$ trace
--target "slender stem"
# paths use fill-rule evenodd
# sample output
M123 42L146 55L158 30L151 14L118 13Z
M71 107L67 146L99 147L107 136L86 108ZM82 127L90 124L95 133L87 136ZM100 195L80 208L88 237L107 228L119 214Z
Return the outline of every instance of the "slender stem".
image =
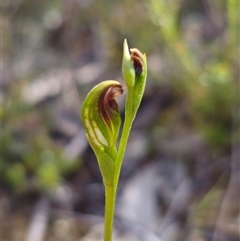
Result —
M111 186L105 185L105 214L104 233L104 241L111 241L112 239L113 222L114 218L115 201L116 195L116 189Z
M113 182L113 186L111 186L105 185L105 214L104 235L104 241L111 241L112 239L112 233L114 220L115 202L116 198L116 194L118 183L121 167L122 162L124 155L127 143L133 120L133 118L130 118L126 115L123 127L122 135L120 140L119 147L116 160L115 173Z
M115 205L116 195L119 177L120 175L121 167L128 139L133 121L135 117L135 114L130 114L126 113L129 111L126 111L125 114L125 121L124 121L122 133L120 141L116 159L115 162L115 172L114 176L113 185L111 186L105 185L105 218L104 237L104 241L112 241L112 234L114 219Z
M130 117L127 115L125 115L125 119L123 127L122 134L119 145L116 161L115 168L115 173L114 177L113 186L117 189L119 177L121 169L121 167L123 159L125 153L126 147L128 140L128 139L133 121L134 118Z

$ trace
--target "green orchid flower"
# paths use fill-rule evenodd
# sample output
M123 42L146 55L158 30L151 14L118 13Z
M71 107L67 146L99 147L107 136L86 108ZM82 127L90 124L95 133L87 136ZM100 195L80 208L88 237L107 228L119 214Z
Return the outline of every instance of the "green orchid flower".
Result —
M112 235L113 223L115 204L116 194L121 167L130 131L138 109L142 99L146 83L147 69L147 64L146 55L141 53L138 49L134 48L129 50L126 39L124 40L123 53L122 72L127 88L127 93L125 105L125 118L118 148L116 146L119 134L119 130L121 125L121 119L118 105L115 99L118 95L123 94L123 88L121 84L114 80L110 80L104 81L94 87L89 93L85 99L82 106L81 117L88 141L94 152L97 158L99 166L103 179L105 190L105 213L104 236L104 241L112 241Z
M126 39L124 41L123 50L122 73L123 76L128 89L128 92L125 106L125 110L126 116L130 115L132 119L134 119L141 102L145 88L147 75L147 62L146 55L141 53L138 49L134 48L133 48L129 50L128 45Z
M98 160L98 162L103 178L104 183L111 186L112 182L114 173L114 162L116 158L117 153L116 148L116 144L121 123L121 119L119 111L118 105L115 99L118 95L123 94L123 87L119 82L111 80L107 80L102 82L94 87L88 94L84 101L82 106L81 117L86 133L87 138Z

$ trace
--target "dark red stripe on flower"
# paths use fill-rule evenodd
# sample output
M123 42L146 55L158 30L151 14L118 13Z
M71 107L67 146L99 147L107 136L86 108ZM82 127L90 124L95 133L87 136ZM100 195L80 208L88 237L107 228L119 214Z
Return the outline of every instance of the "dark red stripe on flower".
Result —
M135 71L136 75L140 75L142 73L144 65L144 57L143 55L138 49L134 48L132 49L130 49L131 54L131 58Z
M100 96L98 106L99 113L101 117L106 123L110 128L111 126L111 118L114 113L114 112L118 111L118 105L115 99L118 95L123 94L123 87L119 84L115 84L111 86L107 88L106 88Z

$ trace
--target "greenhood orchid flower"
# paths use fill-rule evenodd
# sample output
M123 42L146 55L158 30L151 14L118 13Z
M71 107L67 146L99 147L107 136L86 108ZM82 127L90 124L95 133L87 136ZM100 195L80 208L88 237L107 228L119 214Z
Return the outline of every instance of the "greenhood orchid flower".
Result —
M110 182L110 176L113 176L114 172L114 161L116 157L116 144L121 123L121 120L118 105L115 99L118 95L123 94L123 88L119 82L112 80L108 80L102 82L94 87L89 93L85 99L82 106L81 117L86 131L86 135L89 142L97 157L101 172L102 172L104 180L108 183Z
M119 142L118 148L116 146L119 134L119 130L121 125L121 119L118 105L115 99L118 95L123 94L123 88L121 84L114 80L107 80L100 83L91 90L85 99L82 106L81 115L82 122L85 129L87 138L97 158L99 166L103 179L105 190L105 213L104 236L104 241L112 241L112 234L114 214L116 194L121 167L127 143L131 128L142 99L146 84L147 68L147 62L145 54L142 54L138 49L134 48L129 50L126 39L125 41L124 39L122 68L122 72L127 88L127 93L125 105L125 117Z
M146 83L147 71L147 62L146 55L141 53L138 49L134 48L133 48L129 50L128 45L126 39L124 40L123 51L122 72L128 91L125 107L126 107L125 112L128 117L130 114L134 118L141 102L145 88Z

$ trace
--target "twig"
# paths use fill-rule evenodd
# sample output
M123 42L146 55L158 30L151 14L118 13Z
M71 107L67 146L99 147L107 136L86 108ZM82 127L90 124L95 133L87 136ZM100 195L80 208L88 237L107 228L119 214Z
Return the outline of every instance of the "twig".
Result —
M46 232L49 214L50 208L50 203L49 199L45 196L44 196L37 202L35 212L32 218L32 220L29 227L27 235L25 240L28 241L43 241Z

